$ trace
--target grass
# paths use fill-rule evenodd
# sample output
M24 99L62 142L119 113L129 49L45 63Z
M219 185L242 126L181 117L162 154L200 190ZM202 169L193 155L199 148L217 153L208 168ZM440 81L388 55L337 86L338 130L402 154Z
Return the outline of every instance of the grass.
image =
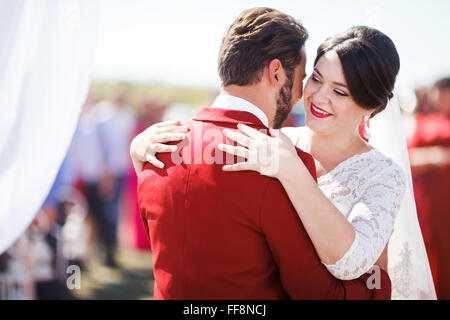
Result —
M93 299L104 300L116 299L123 300L144 300L153 299L153 291L154 279L152 267L152 259L150 251L140 251L122 247L117 254L118 268L112 268L107 267L96 260L91 261L86 267L86 270L82 271L81 280L81 289L71 291L78 299L82 299L89 300Z

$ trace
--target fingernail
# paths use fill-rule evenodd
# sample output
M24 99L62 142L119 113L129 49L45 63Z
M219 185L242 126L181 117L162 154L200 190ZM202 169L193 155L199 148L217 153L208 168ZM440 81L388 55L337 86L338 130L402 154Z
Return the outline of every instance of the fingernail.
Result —
M228 171L229 167L230 166L226 165L222 167L223 171Z
M219 149L222 149L223 147L223 143L219 143L218 146Z

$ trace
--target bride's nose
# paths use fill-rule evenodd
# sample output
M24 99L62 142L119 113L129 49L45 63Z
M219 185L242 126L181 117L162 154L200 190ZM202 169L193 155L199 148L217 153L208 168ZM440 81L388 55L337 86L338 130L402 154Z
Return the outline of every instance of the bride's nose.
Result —
M328 90L325 85L320 85L314 93L314 101L319 104L325 104L329 102L329 94Z

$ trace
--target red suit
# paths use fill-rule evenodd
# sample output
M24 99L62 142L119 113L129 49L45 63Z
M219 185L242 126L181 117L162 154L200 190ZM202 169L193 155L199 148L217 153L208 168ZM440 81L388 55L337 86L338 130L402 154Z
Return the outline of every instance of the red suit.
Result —
M333 277L322 264L293 206L279 181L252 171L224 172L222 167L226 157L216 146L221 142L226 142L222 132L226 128L235 129L239 122L257 129L268 130L257 117L247 112L205 107L187 124L190 130L188 138L179 143L180 152L159 154L159 159L165 164L165 168L159 169L147 164L139 176L138 198L141 215L152 245L155 282L154 299L390 299L391 282L385 272L381 271L381 289L368 289L366 281L370 274L351 281L342 281ZM296 151L315 179L316 175L313 158L301 150ZM232 156L228 163L235 161ZM181 156L185 162L180 164Z

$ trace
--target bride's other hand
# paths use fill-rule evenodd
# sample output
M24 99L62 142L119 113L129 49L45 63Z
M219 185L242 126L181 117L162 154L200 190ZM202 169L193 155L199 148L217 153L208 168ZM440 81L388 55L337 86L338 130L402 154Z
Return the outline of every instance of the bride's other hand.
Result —
M239 123L238 128L241 132L227 129L224 130L224 135L240 145L236 146L221 143L218 146L219 149L230 154L245 158L246 162L238 162L234 164L222 166L224 171L240 171L247 170L256 171L261 174L279 179L288 174L291 169L292 165L298 161L298 155L290 139L283 133L279 130L269 128L271 137L257 130Z
M163 168L164 164L156 158L156 153L176 152L178 146L172 145L165 145L164 143L183 140L186 136L188 129L186 126L182 125L180 121L167 121L152 125L135 137L130 144L130 154L136 174L140 174L145 162L149 162L153 165L159 168Z

